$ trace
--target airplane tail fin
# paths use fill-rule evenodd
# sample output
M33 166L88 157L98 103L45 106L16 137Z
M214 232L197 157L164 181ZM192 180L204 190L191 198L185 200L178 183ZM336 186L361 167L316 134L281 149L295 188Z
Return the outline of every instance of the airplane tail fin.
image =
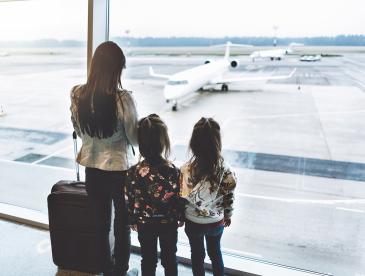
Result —
M155 77L165 79L169 79L170 77L170 75L160 74L156 74L153 69L151 65L149 68L149 74L153 77Z
M293 47L300 46L304 46L304 44L300 43L293 42L291 43L290 43L287 49L287 52L291 53L293 51Z
M232 43L228 41L226 44L226 48L224 58L227 59L229 58L230 54L230 48L232 44Z
M227 59L229 58L230 54L230 48L233 47L253 47L253 45L243 44L238 44L232 43L228 41L226 44L222 44L212 45L209 47L220 47L224 46L226 47L225 49L225 53L224 58Z

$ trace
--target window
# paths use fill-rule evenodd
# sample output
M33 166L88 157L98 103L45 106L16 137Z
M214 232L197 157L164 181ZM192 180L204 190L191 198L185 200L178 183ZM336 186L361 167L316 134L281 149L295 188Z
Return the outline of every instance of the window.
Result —
M364 210L365 127L362 119L362 111L365 107L364 80L359 71L365 71L365 59L361 48L323 46L323 44L333 45L345 38L337 34L364 34L364 20L360 13L360 4L355 1L339 1L329 4L307 3L298 10L287 1L257 1L244 4L240 1L123 1L111 0L110 38L119 43L127 54L128 65L124 77L124 87L133 91L140 114L158 113L167 123L172 142L175 163L180 164L188 159L187 148L193 125L202 116L213 117L221 123L225 158L236 172L239 181L236 191L235 208L231 227L225 229L221 242L226 254L246 257L314 271L343 275L361 274L364 270ZM292 78L245 83L227 83L228 87L213 85L183 101L178 100L177 112L171 112L172 101L165 103L163 91L167 79L153 77L148 73L151 65L156 74L171 75L203 64L207 60L218 60L224 56L227 39L234 44L249 44L255 47L231 47L230 59L239 60L239 69L223 75L234 80L246 74L253 76L288 76L293 69L298 68ZM323 53L322 59L311 63L300 62L300 55L314 55ZM274 42L284 53L293 41L292 52L271 57ZM253 60L254 51L269 50L267 58ZM182 230L179 237L181 242L188 242ZM208 93L212 90L217 92L229 88L227 93ZM182 85L179 80L167 84ZM342 45L349 45L350 36ZM321 24L324 17L329 24ZM340 24L337 18L339 13L342 18ZM212 80L222 78L213 75Z
M156 112L167 122L173 146L173 160L178 166L189 159L188 144L193 125L202 116L213 117L221 124L224 157L236 173L238 180L232 225L225 230L222 240L225 255L255 261L338 275L359 275L364 272L365 154L365 129L363 117L365 106L365 83L364 28L363 5L354 0L320 3L309 0L299 10L285 0L275 1L263 0L243 4L239 0L185 1L110 0L110 38L120 44L127 55L127 68L123 75L123 86L133 92L141 116ZM0 2L0 205L7 204L47 215L46 198L53 184L61 179L74 179L74 158L71 137L72 128L69 116L69 90L76 84L86 82L86 68L87 1L57 0ZM235 44L230 47L230 58L240 62L239 70L224 72L228 79L238 79L244 74L257 75L287 76L296 67L294 76L287 78L275 78L262 82L214 84L214 80L221 79L221 74L210 75L212 84L198 92L191 91L189 99L165 102L163 90L167 77L202 64L207 60L219 60L227 52L224 46L228 40ZM272 56L273 48L286 49L293 42L300 42L284 55ZM300 56L316 56L320 54L322 58L307 64L300 61ZM150 65L161 78L152 77L149 73ZM181 244L188 243L182 230L179 237ZM178 85L188 84L186 80L177 80L172 83Z
M86 81L87 1L59 0L52 1L44 0L36 1L22 1L0 2L0 102L2 113L0 117L0 202L47 215L47 197L53 184L62 179L75 179L72 142L72 129L69 110L70 102L69 95L72 87Z
M188 81L186 80L179 80L173 81L175 80L171 80L166 83L169 85L184 85L188 84Z

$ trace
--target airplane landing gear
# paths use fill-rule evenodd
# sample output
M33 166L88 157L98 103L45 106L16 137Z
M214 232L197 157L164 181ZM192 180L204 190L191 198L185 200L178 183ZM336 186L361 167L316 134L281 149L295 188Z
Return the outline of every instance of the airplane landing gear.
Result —
M221 90L225 92L228 91L228 85L226 84L222 84Z
M177 101L176 103L175 101L172 107L172 111L176 112L178 109Z

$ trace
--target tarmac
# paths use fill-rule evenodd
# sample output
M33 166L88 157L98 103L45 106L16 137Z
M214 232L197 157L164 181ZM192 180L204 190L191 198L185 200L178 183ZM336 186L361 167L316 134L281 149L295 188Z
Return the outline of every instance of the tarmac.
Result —
M199 92L179 104L179 110L175 113L164 101L162 94L164 81L151 78L148 74L148 67L152 65L156 73L169 74L204 63L209 57L138 56L129 58L122 86L133 91L140 116L158 112L167 124L173 147L172 158L178 165L190 158L187 147L194 123L202 116L213 117L221 124L224 154L238 177L234 215L231 227L226 229L223 236L222 245L227 253L335 275L361 275L365 269L365 141L365 54L348 53L343 56L323 58L321 62L303 63L296 57L291 56L281 61L262 61L253 63L248 57L233 57L240 60L241 68L228 73L232 76L262 74L278 75L290 72L293 68L297 68L295 75L287 80L231 85L229 92L221 93L217 87ZM73 146L71 136L72 128L69 118L69 92L71 87L85 80L84 60L75 55L69 57L59 56L53 57L71 65L57 68L57 60L50 64L49 71L40 67L32 71L23 63L24 72L17 75L4 72L0 75L0 101L7 115L0 118L0 202L47 213L46 199L51 187L58 179L74 179ZM180 241L187 241L182 232ZM48 168L48 173L44 173L44 168Z

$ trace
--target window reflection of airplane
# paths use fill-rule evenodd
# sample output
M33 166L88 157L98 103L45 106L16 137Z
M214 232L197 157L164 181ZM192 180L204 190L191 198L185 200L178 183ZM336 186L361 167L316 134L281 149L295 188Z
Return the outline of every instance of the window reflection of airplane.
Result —
M255 52L251 53L250 58L254 61L257 59L269 59L273 61L274 60L282 60L284 57L286 55L293 52L293 51L292 47L301 45L303 44L296 43L292 43L286 48L282 48L266 50L254 51Z
M321 55L303 55L302 57L301 55L300 61L307 62L313 62L320 61L321 59Z
M232 78L223 78L223 75L231 68L237 68L239 65L239 60L229 60L231 42L227 42L224 59L214 60L208 60L202 65L176 73L172 75L156 74L150 66L150 76L168 79L168 80L164 88L164 96L167 102L172 102L173 104L172 110L176 112L178 100L197 91L205 86L212 85L221 85L222 91L228 91L228 84L232 83L254 81L259 81L283 79L291 78L295 72L296 68L288 75L276 76L256 76Z

